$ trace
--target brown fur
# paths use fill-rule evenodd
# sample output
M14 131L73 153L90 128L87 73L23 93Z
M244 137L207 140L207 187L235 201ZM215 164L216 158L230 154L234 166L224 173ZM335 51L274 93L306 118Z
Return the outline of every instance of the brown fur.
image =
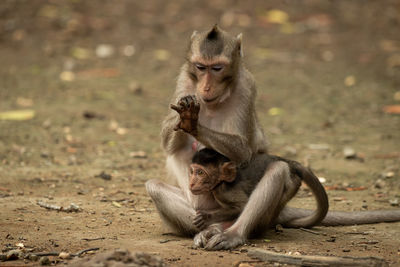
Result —
M239 168L226 157L211 149L203 149L196 153L192 160L191 169L189 178L190 182L190 189L193 194L203 194L211 192L221 207L216 210L198 210L193 221L196 226L201 230L213 223L218 222L230 221L238 217L258 183L263 177L266 170L270 164L280 161L287 163L290 170L290 177L282 177L281 182L285 185L281 195L275 201L279 203L275 211L270 210L269 213L275 213L277 216L287 203L292 199L299 189L302 179L310 187L315 195L317 202L317 211L302 218L284 223L286 226L297 227L311 227L321 222L328 211L329 205L327 196L325 191L318 179L310 170L305 168L298 162L267 154L258 154L254 156L249 165L245 167Z
M289 181L291 174L289 164L283 161L272 162L250 195L238 218L234 222L214 224L199 233L193 222L197 210L213 210L221 207L212 194L193 195L190 191L187 177L192 156L201 147L212 148L230 159L239 166L246 166L257 153L268 152L263 132L258 122L255 110L256 89L253 77L244 66L242 60L242 40L241 35L234 37L214 26L213 30L192 34L185 62L182 67L178 78L176 90L172 102L180 110L171 110L163 122L161 133L162 145L166 153L166 163L168 171L177 182L180 188L155 180L149 180L146 184L146 189L153 200L163 221L177 232L186 235L198 234L194 240L209 249L229 249L243 244L248 236L258 229L266 229L273 221L281 223L296 222L301 226L302 218L309 216L312 211L284 207L280 213L273 212L281 209L278 200L286 186L282 181ZM353 212L347 213L329 212L321 224L356 224L400 220L400 209L389 212L381 211L362 213ZM188 96L196 96L200 108L199 111L190 110L182 99Z

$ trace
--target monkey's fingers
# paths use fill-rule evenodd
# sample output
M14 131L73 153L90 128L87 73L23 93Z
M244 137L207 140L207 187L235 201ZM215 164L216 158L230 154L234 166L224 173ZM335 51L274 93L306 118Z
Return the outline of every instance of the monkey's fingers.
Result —
M200 230L204 230L205 226L205 224L203 221L197 224L194 224L197 229Z
M196 102L194 108L194 110L198 113L200 109L200 103L198 102Z
M187 109L189 106L190 100L190 96L186 96L182 98L181 98L179 102L177 103L182 106L183 109Z
M170 108L178 112L179 113L181 113L182 109L183 110L181 106L177 106L173 104L170 104Z

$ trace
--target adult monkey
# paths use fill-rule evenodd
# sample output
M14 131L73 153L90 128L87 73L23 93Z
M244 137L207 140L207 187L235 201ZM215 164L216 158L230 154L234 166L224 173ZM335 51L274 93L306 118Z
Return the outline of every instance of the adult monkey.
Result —
M164 222L180 234L195 235L198 231L192 222L197 210L216 209L218 205L211 195L193 196L189 190L188 179L189 166L192 158L200 143L215 150L229 158L238 165L246 164L254 153L267 152L264 136L257 120L254 105L256 91L253 77L244 67L242 61L241 35L232 37L215 26L211 31L200 33L196 32L192 35L186 62L181 69L174 98L177 105L171 107L180 113L173 111L164 120L162 128L162 143L167 155L167 168L177 181L180 188L175 187L156 180L151 180L146 183L146 189L153 200ZM249 198L249 201L236 221L226 229L222 223L201 232L196 236L205 241L198 245L211 249L228 249L243 244L248 236L257 229L268 227L267 222L285 223L310 215L312 211L285 207L276 219L272 213L278 204L276 200L282 189L282 178L289 173L287 164L277 161L269 167ZM321 225L346 225L400 220L400 209L391 211L343 212L329 212ZM193 94L199 99L199 107Z
M267 148L263 132L257 120L254 104L256 92L254 79L244 66L242 62L242 56L241 35L234 37L214 26L210 31L200 33L194 32L191 39L185 62L179 75L174 100L177 106L172 106L178 113L172 110L163 122L161 134L162 138L162 145L167 155L166 165L168 170L176 179L180 188L175 187L156 180L151 180L146 183L146 189L153 200L164 222L177 232L184 234L192 235L198 232L192 221L195 214L195 209L213 209L219 207L211 194L198 196L191 194L188 184L188 174L192 156L200 146L210 147L229 158L238 165L246 164L254 153L266 152ZM267 199L257 198L258 203L253 204L263 207L248 211L251 220L255 216L256 222L270 209L274 209L276 204L270 201L275 196L271 195ZM266 178L255 191L256 196L262 193L270 184L269 180L277 179L287 171L277 167L265 173ZM253 225L245 223L247 228L252 229ZM199 101L199 107L193 94ZM185 131L176 131L178 128Z

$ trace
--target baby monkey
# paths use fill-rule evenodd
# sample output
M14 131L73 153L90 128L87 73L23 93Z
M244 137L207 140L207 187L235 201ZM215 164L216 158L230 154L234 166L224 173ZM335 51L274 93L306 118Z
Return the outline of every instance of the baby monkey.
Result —
M284 223L285 226L292 227L311 227L319 223L324 219L329 207L328 200L325 190L317 178L310 169L304 167L298 162L267 154L257 154L253 156L248 165L240 168L233 162L223 155L209 148L205 148L195 153L190 166L190 178L189 185L191 192L195 195L199 195L211 192L221 208L210 210L197 210L193 223L199 230L203 230L213 223L233 222L240 214L246 205L251 194L269 166L275 162L281 161L289 165L290 176L286 177L282 177L283 188L279 198L272 200L277 202L275 210L270 211L271 217L271 221L263 223L271 225L278 216L281 211L288 201L294 197L301 185L302 180L310 187L317 201L317 210L310 215ZM275 190L277 188L268 188L269 193Z

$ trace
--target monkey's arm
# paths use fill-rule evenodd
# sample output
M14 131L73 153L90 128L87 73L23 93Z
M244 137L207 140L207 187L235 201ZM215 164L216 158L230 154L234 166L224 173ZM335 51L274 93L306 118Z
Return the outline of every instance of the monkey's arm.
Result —
M175 112L170 112L165 119L162 124L161 136L162 142L162 146L167 153L168 154L173 154L178 151L187 143L189 135L181 131L178 131L174 130L175 126L179 123L180 119L178 114Z
M230 208L222 207L224 208L220 208L211 210L198 210L196 211L196 215L193 220L193 224L200 230L203 230L210 225L219 222L223 222L232 220L238 217L241 211L242 210L238 207L234 207Z
M252 150L247 138L245 136L238 134L231 134L219 132L213 130L203 126L199 123L197 127L198 133L196 139L207 147L209 147L224 155L233 161L239 164L250 160L252 154Z
M193 221L194 225L199 229L202 230L211 224L225 222L235 220L240 214L246 204L248 200L248 197L244 191L240 188L233 188L227 189L225 184L221 184L213 193L215 199L221 207L216 209L206 210L200 210L196 211L196 216Z

